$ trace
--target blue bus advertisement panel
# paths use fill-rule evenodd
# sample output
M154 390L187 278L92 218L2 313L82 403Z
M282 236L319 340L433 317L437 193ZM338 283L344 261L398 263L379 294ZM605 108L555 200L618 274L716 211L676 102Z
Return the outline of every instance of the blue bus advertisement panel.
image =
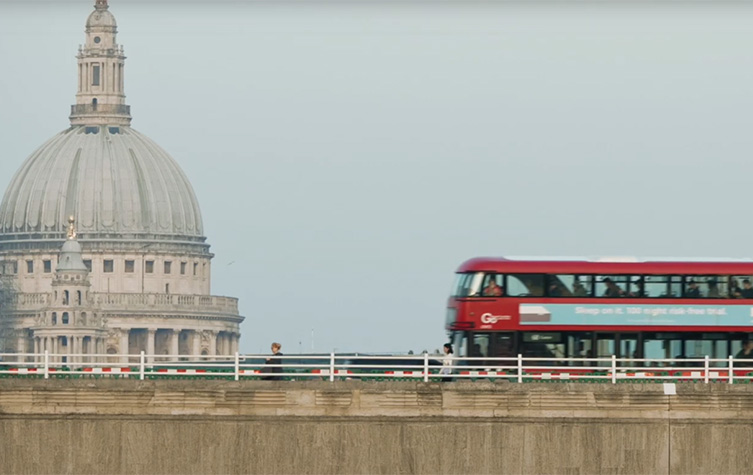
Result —
M697 305L631 304L620 305L610 304L557 304L544 303L540 304L519 304L521 326L529 325L542 326L566 326L573 325L596 326L612 325L617 326L697 326L710 327L749 326L753 325L753 305Z

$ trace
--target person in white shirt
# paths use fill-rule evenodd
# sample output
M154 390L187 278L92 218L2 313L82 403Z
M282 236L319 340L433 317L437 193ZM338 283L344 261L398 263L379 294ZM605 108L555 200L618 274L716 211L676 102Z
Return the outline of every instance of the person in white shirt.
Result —
M444 354L442 361L442 368L439 373L443 375L442 381L450 381L453 379L448 375L452 375L453 370L452 366L454 365L453 349L451 343L446 343L443 348Z

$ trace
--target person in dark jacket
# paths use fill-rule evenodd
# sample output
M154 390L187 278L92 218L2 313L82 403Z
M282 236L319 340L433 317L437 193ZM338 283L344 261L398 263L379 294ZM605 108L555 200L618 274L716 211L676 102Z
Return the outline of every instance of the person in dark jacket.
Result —
M275 375L264 376L260 379L267 380L281 380L284 378L276 374L283 374L283 368L278 365L282 365L282 359L278 357L284 355L280 352L281 348L281 343L273 342L271 346L272 356L266 359L266 363L267 367L262 372L269 373L275 373Z

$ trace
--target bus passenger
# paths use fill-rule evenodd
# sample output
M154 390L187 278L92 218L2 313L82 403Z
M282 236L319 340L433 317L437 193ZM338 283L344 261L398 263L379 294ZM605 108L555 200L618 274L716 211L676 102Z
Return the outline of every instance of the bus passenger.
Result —
M712 278L707 281L708 289L708 298L720 298L721 296L717 281Z
M729 297L732 298L741 298L742 296L742 292L737 281L737 279L731 278L730 277L729 292Z
M742 349L735 355L735 359L753 359L753 339L745 341Z
M645 284L644 280L641 278L632 283L635 287L635 289L630 291L629 296L632 297L644 297L645 295Z
M562 297L564 293L562 288L558 281L552 281L549 286L548 291L548 296L553 297Z
M688 286L685 292L685 297L688 298L699 298L701 297L700 290L697 283L694 281L689 281Z
M580 297L587 296L588 292L584 285L576 278L573 284L573 290L572 292L574 296L578 296Z
M606 286L606 291L605 289L604 297L612 298L625 297L625 292L609 278L602 279Z
M498 297L504 295L504 291L503 287L499 286L496 282L493 276L492 276L489 281L487 285L483 290L482 295L485 296L493 296Z
M740 293L742 298L749 299L753 298L753 287L750 280L746 278L746 279L743 280L743 288Z

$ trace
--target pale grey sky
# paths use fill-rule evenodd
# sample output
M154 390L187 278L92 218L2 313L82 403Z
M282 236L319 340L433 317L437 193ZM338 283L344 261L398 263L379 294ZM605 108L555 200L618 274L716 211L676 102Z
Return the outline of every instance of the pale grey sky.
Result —
M126 55L126 89L135 127L156 141L182 165L198 196L213 253L213 293L239 297L244 322L241 351L267 351L270 340L279 340L287 353L310 350L313 328L315 351L415 351L439 349L444 340L444 308L455 268L465 259L481 255L605 255L753 257L749 219L753 104L753 7L737 2L428 2L156 1L110 0ZM0 1L0 187L3 191L25 158L45 140L65 127L76 84L76 53L93 0Z

